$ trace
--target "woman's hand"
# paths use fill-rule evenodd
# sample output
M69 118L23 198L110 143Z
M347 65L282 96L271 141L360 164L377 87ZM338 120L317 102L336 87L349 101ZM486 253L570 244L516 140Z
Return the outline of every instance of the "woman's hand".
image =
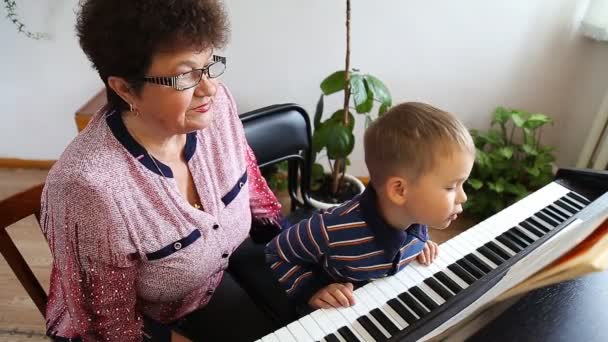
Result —
M324 308L331 308L348 307L355 304L354 293L353 294L354 287L352 283L333 283L317 291L310 299L308 303L310 307L315 309Z
M424 265L430 265L436 258L438 254L438 245L432 241L431 240L427 240L423 249L423 251L419 254L417 258L418 262Z

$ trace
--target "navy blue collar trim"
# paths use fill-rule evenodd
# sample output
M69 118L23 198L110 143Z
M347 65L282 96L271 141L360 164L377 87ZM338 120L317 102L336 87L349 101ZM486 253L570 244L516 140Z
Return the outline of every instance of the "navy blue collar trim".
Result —
M399 250L404 244L408 238L406 229L395 228L391 226L382 218L378 209L377 194L375 190L370 184L360 196L359 201L362 215L369 228L374 232L375 240L385 251L389 255L393 258L396 256Z
M106 121L111 131L117 140L128 150L131 155L147 168L151 171L161 176L164 176L168 178L173 178L173 173L170 167L158 160L153 158L131 135L124 124L122 117L118 111L115 110L106 115ZM192 132L187 134L186 142L184 150L184 156L187 162L192 158L196 150L196 132Z

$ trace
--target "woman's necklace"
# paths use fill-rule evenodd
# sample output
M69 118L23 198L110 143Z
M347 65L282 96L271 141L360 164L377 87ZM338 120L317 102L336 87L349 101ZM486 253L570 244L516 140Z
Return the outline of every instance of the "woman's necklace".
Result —
M165 179L167 178L165 174L164 174L162 170L157 163L155 158L149 153L147 149L144 148L145 153L147 154L148 158L150 158L158 171L163 177ZM186 200L190 205L199 210L202 210L202 203L200 204L195 201L195 202L191 204L188 200L187 197L187 193L186 196ZM136 136L126 123L125 117L123 115L123 122L124 122L127 129L131 135L135 138Z
M166 179L166 177L157 163L155 158L146 150L146 153L148 156L153 162L156 168L165 179ZM192 204L186 199L187 202L196 209L201 210L202 207L201 204L197 203L196 201L193 203Z

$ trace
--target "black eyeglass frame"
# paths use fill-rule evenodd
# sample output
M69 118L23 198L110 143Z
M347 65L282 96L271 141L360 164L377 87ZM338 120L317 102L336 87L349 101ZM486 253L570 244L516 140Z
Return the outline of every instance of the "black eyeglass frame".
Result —
M171 87L178 91L186 90L192 88L196 86L201 82L203 75L210 79L219 77L225 72L226 66L226 57L222 56L214 55L212 57L213 62L204 67L199 69L194 69L190 71L174 76L169 77L167 76L151 76L147 75L141 78L142 81L149 83L157 84ZM198 81L193 85L188 87L180 87L177 85L178 79L186 75L196 71L201 71L200 77ZM224 64L224 69L219 75L215 75L211 76L209 70L213 66L218 63Z

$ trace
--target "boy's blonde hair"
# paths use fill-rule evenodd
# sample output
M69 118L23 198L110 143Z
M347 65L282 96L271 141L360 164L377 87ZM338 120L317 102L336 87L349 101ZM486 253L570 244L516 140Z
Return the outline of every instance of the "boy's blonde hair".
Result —
M475 154L475 148L471 135L464 125L455 117L451 114L427 104L415 102L408 102L396 106L372 123L365 133L364 139L365 161L370 174L371 182L376 186L382 186L390 176L404 175L414 182L421 175L434 167L440 155L447 156L456 151L455 148Z

